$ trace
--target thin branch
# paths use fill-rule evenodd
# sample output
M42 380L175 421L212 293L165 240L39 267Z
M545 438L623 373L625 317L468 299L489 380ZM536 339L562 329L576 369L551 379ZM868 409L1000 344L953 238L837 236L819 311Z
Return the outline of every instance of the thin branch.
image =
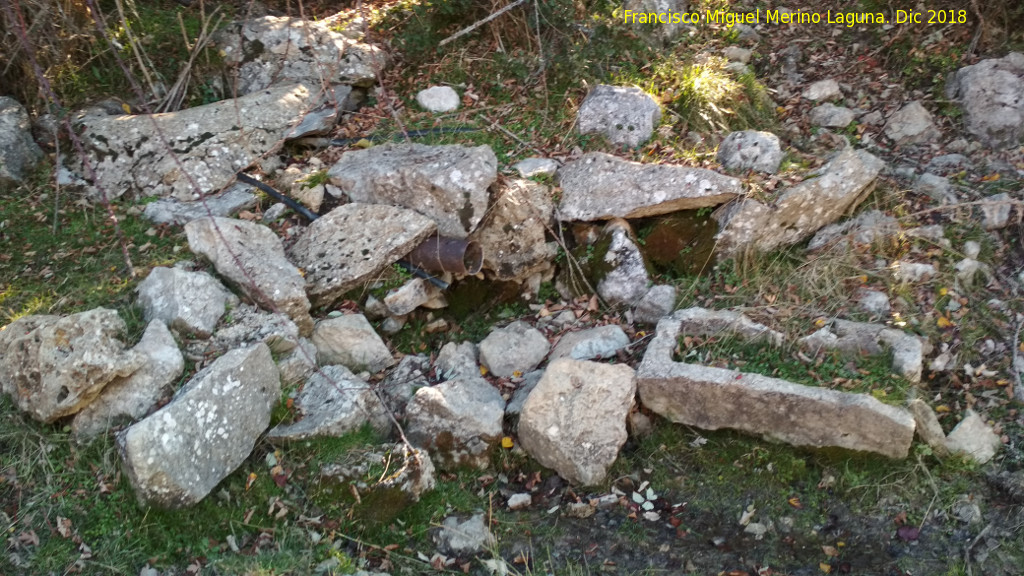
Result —
M462 36L467 34L475 30L481 26L493 20L512 9L524 3L526 0L516 0L516 1L495 12L487 17L461 30L441 41L438 45L439 47L447 44Z

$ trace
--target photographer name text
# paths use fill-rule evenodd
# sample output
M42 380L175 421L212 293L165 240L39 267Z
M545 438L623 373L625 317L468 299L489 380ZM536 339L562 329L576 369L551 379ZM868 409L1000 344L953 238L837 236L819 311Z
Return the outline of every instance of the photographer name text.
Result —
M881 12L834 12L830 10L823 14L818 12L789 12L777 10L757 10L753 12L731 12L724 10L697 12L638 12L630 10L624 10L624 24L723 24L730 27L739 24L820 25L837 25L851 27L861 24L878 25L949 24L962 24L967 22L967 10L927 10L923 11L903 10L896 10L889 16Z

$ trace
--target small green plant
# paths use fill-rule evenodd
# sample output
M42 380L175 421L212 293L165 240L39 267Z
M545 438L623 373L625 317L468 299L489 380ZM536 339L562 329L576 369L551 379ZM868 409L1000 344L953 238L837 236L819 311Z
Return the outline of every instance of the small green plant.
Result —
M308 189L327 184L330 180L327 170L321 170L310 174L299 180L303 188Z

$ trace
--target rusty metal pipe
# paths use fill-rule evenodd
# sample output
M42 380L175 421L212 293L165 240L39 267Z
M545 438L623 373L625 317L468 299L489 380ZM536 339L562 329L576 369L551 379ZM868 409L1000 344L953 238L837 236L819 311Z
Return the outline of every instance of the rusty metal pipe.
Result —
M457 275L473 275L479 272L483 263L483 249L477 242L465 239L440 237L435 235L428 238L405 258L412 264L430 273L441 274L448 272Z

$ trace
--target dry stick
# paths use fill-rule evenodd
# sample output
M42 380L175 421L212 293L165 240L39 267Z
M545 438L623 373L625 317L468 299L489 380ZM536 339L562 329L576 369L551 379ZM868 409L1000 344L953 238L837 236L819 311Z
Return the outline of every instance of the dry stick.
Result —
M516 1L495 12L483 19L459 31L440 42L438 46L443 46L453 41L458 38L475 30L481 26L491 21L512 9L524 3L526 0L516 0Z
M490 127L498 130L514 140L522 146L530 149L543 157L545 153L531 144L526 142L516 135L502 126L485 114L482 113L477 115L486 120L490 125Z
M151 60L141 47L140 43L133 33L129 23L125 14L122 0L115 0L117 10L120 20L122 26L128 39L128 43L138 63L144 77L149 87L151 96L155 98L158 96L156 88L156 84L150 74L149 68L152 64Z
M1010 372L1014 378L1015 382L1014 394L1019 402L1024 402L1024 386L1020 377L1021 370L1024 370L1024 358L1018 353L1020 349L1021 343L1020 337L1022 328L1022 324L1024 324L1024 314L1016 314L1015 321L1016 325L1014 337L1010 347L1012 351Z

